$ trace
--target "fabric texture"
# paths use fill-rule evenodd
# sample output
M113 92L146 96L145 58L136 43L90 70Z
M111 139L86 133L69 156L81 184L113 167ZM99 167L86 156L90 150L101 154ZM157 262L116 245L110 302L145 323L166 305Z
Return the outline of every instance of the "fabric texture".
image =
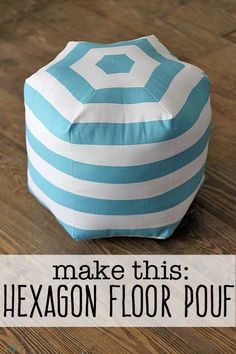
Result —
M163 46L155 35L132 40L110 44L103 44L83 42L69 42L63 51L50 63L26 79L24 91L26 118L26 137L28 160L28 186L33 195L52 212L68 233L76 240L113 236L130 236L151 237L163 239L169 237L174 231L187 211L203 181L208 145L211 115L208 77L202 70L190 64L180 61Z

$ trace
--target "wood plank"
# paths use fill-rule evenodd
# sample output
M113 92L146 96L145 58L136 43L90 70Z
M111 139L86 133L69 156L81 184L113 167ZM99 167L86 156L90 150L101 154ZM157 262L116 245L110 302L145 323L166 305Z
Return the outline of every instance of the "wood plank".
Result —
M224 37L224 38L229 39L227 40L234 42L232 43L236 43L236 30L232 31L231 31L225 34Z
M190 1L170 12L166 15L164 19L169 23L173 25L182 22L182 23L187 21L189 23L193 26L197 28L203 29L210 33L214 34L217 36L222 36L226 33L236 29L236 4L234 1L223 4L222 1L216 1L212 0L204 1Z
M22 97L23 96L19 97L9 92L5 89L0 87L0 113L1 117L0 122L0 128L1 132L4 132L4 135L9 138L16 143L25 151L25 130L24 113L24 109Z
M87 344L88 350L97 354L107 353L108 354L127 354L125 353L134 354L141 354L146 353L151 354L162 353L169 354L180 353L184 354L191 353L197 353L194 343L186 343L180 336L176 336L171 330L163 328L156 329L148 328L144 329L140 328L98 328L94 329L90 328L83 328L79 329L73 328L69 329L65 328L66 329L53 329L54 332L61 333L66 339L67 343L73 344L74 338L78 337L78 332L80 335L79 340ZM203 345L203 340L199 342Z
M224 166L233 171L236 169L236 162L234 157L236 152L236 143L235 139L236 123L236 103L232 97L233 93L231 92L230 96L224 91L225 96L229 97L223 97L216 94L212 93L211 97L213 110L212 115L212 129L210 139L209 150L209 154L208 161L221 164L221 168L224 169Z
M7 328L2 328L0 334L1 338L0 343L0 349L1 353L14 353L18 354L39 353L56 354L54 353L63 354L71 354L76 353L70 349L66 343L62 340L60 336L55 336L52 331L51 331L46 328ZM76 352L82 353L82 348L77 344L76 348Z
M236 217L235 219L236 211L235 197L236 193L235 170L227 169L227 166L222 166L218 164L212 164L208 163L207 172L207 177L205 183L202 188L201 192L198 197L198 204L208 210L212 214L216 216L223 222L227 223L235 228L236 228Z
M36 0L24 0L24 6L22 6L22 2L13 0L1 0L0 5L0 11L1 15L0 20L0 26L6 25L9 22L25 18L25 16L29 16L32 12L36 11L40 8L44 6L49 1L45 0L41 0L40 3ZM53 1L55 0L50 0Z

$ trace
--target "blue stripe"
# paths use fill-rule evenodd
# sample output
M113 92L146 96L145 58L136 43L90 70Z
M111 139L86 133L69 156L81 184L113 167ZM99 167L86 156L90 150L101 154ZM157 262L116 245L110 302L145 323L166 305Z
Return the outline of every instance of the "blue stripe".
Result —
M77 195L62 189L49 182L41 175L37 171L29 161L28 164L28 168L32 179L39 189L51 199L55 202L63 206L80 212L104 215L132 215L153 213L162 211L174 207L182 202L190 196L196 189L201 181L204 173L205 165L198 171L196 175L181 185L165 193L151 198L131 200L110 200L93 198Z
M132 101L132 104L147 102L156 102L157 100L153 95L148 92L148 90L142 87L115 87L113 88L109 88L97 89L87 98L86 103L101 103L124 104L128 104Z
M205 75L191 92L182 108L174 119L170 119L153 121L136 123L78 123L72 124L67 120L41 95L29 85L25 83L25 101L27 105L32 111L36 117L40 120L51 133L63 140L79 144L118 145L145 144L159 142L174 138L184 133L194 125L208 100L209 96L209 80Z
M101 44L84 42L79 44L64 58L47 69L48 72L52 75L66 87L76 99L83 103L122 103L128 104L142 102L153 102L161 99L161 98L172 81L179 71L184 68L184 64L167 58L160 54L151 44L146 38L110 44ZM102 89L94 90L92 86L81 75L70 68L71 65L78 61L89 52L89 49L125 46L133 45L138 47L160 64L157 71L155 71L154 76L149 79L146 89L142 87L138 87L110 89ZM161 86L162 90L157 86L165 80L165 87ZM147 93L151 90L151 94Z
M167 159L148 164L135 166L105 166L88 164L76 161L73 161L73 177L84 180L103 183L112 183L116 184L141 182L161 177L175 171L189 163L199 156L206 146L208 141L210 128L209 126L203 135L194 145L182 152ZM69 175L72 175L72 160L62 156L45 147L45 146L38 141L26 127L26 136L33 150L41 157L51 165L63 172Z

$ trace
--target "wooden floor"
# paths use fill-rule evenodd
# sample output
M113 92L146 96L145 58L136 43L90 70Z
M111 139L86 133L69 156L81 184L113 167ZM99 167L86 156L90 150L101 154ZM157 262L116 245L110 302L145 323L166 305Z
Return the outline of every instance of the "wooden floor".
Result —
M145 254L151 253L160 254L236 254L236 61L236 0L73 0L69 1L41 0L0 0L0 185L0 253L5 254ZM139 239L125 238L75 242L67 235L48 212L28 193L26 185L26 157L24 137L24 116L22 90L24 79L53 58L65 45L68 40L82 40L108 42L130 39L154 33L165 45L180 58L203 68L209 75L212 85L213 127L210 146L206 181L188 214L172 238L161 242L149 239ZM106 329L98 328L85 329L58 328L0 329L0 353L82 353L109 354L200 353L236 353L235 331L231 328L195 328Z

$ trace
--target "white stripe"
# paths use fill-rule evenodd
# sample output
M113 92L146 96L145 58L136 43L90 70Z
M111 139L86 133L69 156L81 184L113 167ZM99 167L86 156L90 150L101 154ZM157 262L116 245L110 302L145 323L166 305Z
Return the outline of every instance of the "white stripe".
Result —
M76 211L60 205L56 203L42 192L34 183L29 173L28 174L28 183L30 188L35 195L42 203L46 205L55 216L57 218L63 222L74 227L86 230L120 229L138 229L159 227L174 223L181 219L187 211L197 192L202 182L199 185L195 192L183 202L174 207L164 211L148 214L119 216L90 214Z
M162 177L148 181L138 183L122 184L118 184L100 183L82 180L71 176L62 172L49 164L38 155L32 148L27 141L27 151L29 160L33 166L38 172L41 175L49 182L58 187L69 192L82 196L101 199L116 200L130 200L150 198L164 193L181 185L190 179L199 171L206 161L207 153L207 146L204 150L195 160L174 172Z
M89 164L111 166L132 166L145 164L163 160L179 153L192 146L203 134L209 125L211 117L211 109L210 102L208 101L194 126L186 132L178 137L167 141L150 144L124 145L95 145L71 144L58 138L48 131L45 127L34 115L30 109L26 106L26 119L27 127L36 138L45 146L54 152L62 156L69 158L73 155L73 160Z

